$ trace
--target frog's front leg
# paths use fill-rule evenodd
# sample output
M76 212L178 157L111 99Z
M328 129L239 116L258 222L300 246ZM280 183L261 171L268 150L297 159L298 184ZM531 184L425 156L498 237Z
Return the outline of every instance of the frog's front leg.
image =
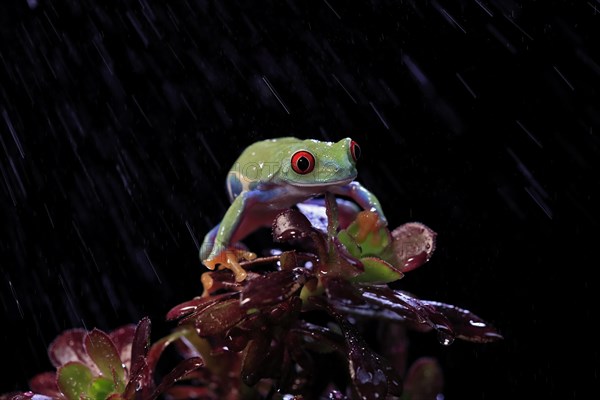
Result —
M236 277L236 281L241 281L245 279L246 273L237 261L241 258L250 259L257 257L252 253L238 249L232 249L228 248L244 217L248 216L248 210L261 199L262 193L257 191L245 191L238 195L230 206L218 227L213 229L206 237L202 247L212 245L212 247L206 259L202 260L203 264L210 269L214 269L219 264L232 270ZM202 248L200 253L202 257L206 253L206 249ZM214 231L216 228L216 235Z
M357 203L362 209L373 211L377 213L382 223L387 224L387 221L385 217L379 201L375 195L369 191L357 181L354 181L346 185L333 187L329 189L330 192L336 194L349 197Z

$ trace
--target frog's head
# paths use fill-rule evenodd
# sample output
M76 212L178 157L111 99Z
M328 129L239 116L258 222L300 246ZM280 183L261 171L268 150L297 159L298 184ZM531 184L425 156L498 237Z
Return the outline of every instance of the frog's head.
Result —
M360 155L360 146L350 138L346 138L335 143L312 140L299 141L289 148L282 163L282 171L288 183L295 186L322 186L347 184L355 179L357 175L356 162Z

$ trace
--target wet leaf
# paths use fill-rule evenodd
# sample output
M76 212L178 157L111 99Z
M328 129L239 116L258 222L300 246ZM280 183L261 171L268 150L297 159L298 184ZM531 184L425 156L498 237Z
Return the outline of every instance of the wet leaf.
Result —
M55 397L59 397L60 392L56 380L56 372L44 372L33 377L29 382L29 387L34 393L38 393L43 395Z
M129 380L123 392L123 398L128 399L132 399L139 398L146 399L154 389L154 383L152 377L152 372L147 364L145 359L140 357L138 361L135 363L136 367L130 375Z
M410 222L402 225L392 231L392 243L390 247L389 261L403 272L407 272L419 267L429 260L435 249L436 233L425 225L417 222Z
M115 388L114 384L111 379L104 377L96 377L92 382L88 391L89 395L92 399L103 400L108 398L111 393L115 392Z
M271 336L266 334L258 334L249 342L243 354L242 358L241 377L247 385L252 386L258 382L263 376L266 362L268 360L271 343Z
M351 281L357 283L361 282L379 284L393 282L400 279L404 276L402 272L392 265L381 259L374 257L367 257L359 259L364 267L364 272L352 278Z
M122 362L119 357L116 347L107 334L97 329L94 329L87 334L84 340L84 345L87 352L99 369L103 376L114 380L118 390L124 390L125 371Z
M87 334L87 331L82 329L70 329L59 335L49 346L48 353L50 360L55 368L58 368L70 362L79 362L85 364L93 370L97 371L97 368L90 357L86 352L84 346L84 339Z
M356 258L360 258L362 254L361 249L354 239L346 230L343 230L338 233L337 238L344 246L351 255Z
M165 376L149 398L148 400L152 400L156 398L163 393L170 387L183 378L191 372L197 369L203 365L202 359L197 357L188 359L187 359L179 363L170 373Z
M309 220L301 213L292 209L288 209L278 214L273 223L272 228L273 239L277 242L288 242L297 239L309 236L313 232L313 228Z
M117 350L120 359L122 363L126 366L127 370L131 370L132 346L136 329L136 325L132 324L124 326L110 332L109 336L111 340L114 344Z
M369 303L394 312L412 322L419 324L425 324L441 332L441 336L440 341L445 342L454 338L454 333L451 324L445 316L430 305L401 291L393 290L386 286L365 286L360 288L363 297Z
M232 298L211 305L198 314L195 320L195 326L199 336L204 337L211 336L224 333L242 320L246 315L246 309L241 307L240 302L238 298Z
M193 299L186 302L180 304L172 308L167 314L166 320L173 320L181 318L187 315L193 314L199 312L204 309L218 302L223 300L237 295L237 293L224 293L219 295L203 297L196 297ZM185 322L184 321L180 321L180 324Z
M323 276L330 278L336 278L351 279L363 273L364 273L364 267L361 261L352 256L345 247L335 236L330 239L330 250L325 263L319 263L318 268L318 272Z
M344 337L328 328L310 323L305 321L298 321L296 325L290 330L291 334L301 337L304 342L304 346L308 349L321 353L328 353L335 350L341 353L345 353Z
M57 370L57 384L61 392L70 400L78 400L87 397L89 389L93 379L92 372L87 366L79 362L69 362Z
M139 321L134 331L132 341L130 354L129 356L132 361L130 371L137 371L140 367L136 365L141 359L145 358L150 347L150 340L151 322L148 317L145 317Z
M272 272L249 282L241 293L241 304L247 309L266 305L279 303L285 300L299 291L306 280L304 270L297 268L293 270L285 270Z
M434 301L420 300L423 303L443 314L450 322L457 337L468 341L481 343L492 342L503 338L496 329L479 317L468 310L451 305Z
M443 389L443 374L440 365L434 358L424 357L416 360L411 366L407 374L405 381L405 394L402 399L413 400L437 400Z
M334 313L336 319L342 330L346 342L348 354L348 366L353 386L361 399L385 399L388 389L388 379L381 364L378 356L371 350L352 326L341 315Z

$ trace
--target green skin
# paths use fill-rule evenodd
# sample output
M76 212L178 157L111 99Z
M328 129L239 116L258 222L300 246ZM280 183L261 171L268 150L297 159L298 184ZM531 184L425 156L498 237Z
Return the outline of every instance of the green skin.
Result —
M356 164L351 148L353 141L348 137L336 143L313 140L302 140L290 137L255 142L245 149L230 171L227 180L227 189L232 203L221 222L205 236L199 255L203 261L213 259L231 244L235 243L260 227L270 226L275 216L281 211L327 192L348 197L364 209L377 212L382 222L386 222L379 202L375 196L354 179L357 175ZM301 150L309 152L315 157L314 170L305 174L297 173L292 167L292 155Z

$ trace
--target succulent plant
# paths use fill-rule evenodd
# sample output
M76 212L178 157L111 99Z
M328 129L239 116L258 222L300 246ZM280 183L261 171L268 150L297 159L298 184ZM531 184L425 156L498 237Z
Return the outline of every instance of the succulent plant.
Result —
M1 399L154 399L161 395L171 399L374 399L434 400L443 389L443 375L439 363L433 358L420 358L407 368L407 329L422 332L435 331L441 344L450 345L456 338L477 343L491 342L502 338L493 327L469 311L452 305L421 299L389 285L429 260L435 248L436 233L421 223L411 222L390 231L374 213L342 207L339 214L337 200L327 194L324 204L282 211L273 221L272 236L279 247L268 255L239 263L247 273L246 279L239 282L228 268L202 274L203 294L174 307L166 315L168 320L178 320L178 326L168 335L150 346L150 321L144 318L136 327L129 325L107 334L96 329L89 332L79 329L66 331L50 345L49 356L58 372L40 374L31 380L31 392L4 395ZM164 348L175 344L183 360L156 385L154 379L156 366ZM374 322L384 326L379 345L373 341L368 325Z

